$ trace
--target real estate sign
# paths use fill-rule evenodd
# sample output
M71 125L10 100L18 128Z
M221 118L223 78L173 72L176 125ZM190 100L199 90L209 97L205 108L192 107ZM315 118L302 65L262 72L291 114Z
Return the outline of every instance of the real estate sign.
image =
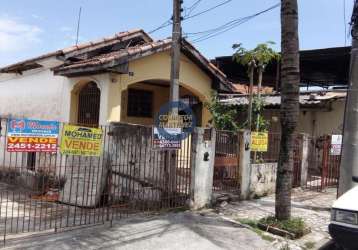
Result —
M153 134L152 147L153 149L170 150L176 150L181 148L181 140L179 139L173 139L176 138L178 137L176 136L181 134L182 130L181 128L165 128L166 133L167 133L173 136L173 138L168 139L162 134L158 128L154 127L153 130Z
M251 151L256 152L267 152L268 148L268 133L266 132L251 132Z
M24 119L9 119L8 123L7 138L7 152L57 152L57 146L59 130L59 122L55 121L47 121Z
M342 141L342 135L332 135L331 138L331 144L330 155L341 155Z
M96 128L92 128L84 127L69 125L64 125L61 141L61 145L60 149L62 154L67 155L95 156L100 156L102 151L102 143L103 133L102 129Z

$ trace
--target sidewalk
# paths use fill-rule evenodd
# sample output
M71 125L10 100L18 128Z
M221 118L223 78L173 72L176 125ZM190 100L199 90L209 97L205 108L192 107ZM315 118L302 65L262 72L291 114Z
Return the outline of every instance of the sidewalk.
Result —
M306 245L315 243L315 247L312 249L317 249L331 239L328 232L328 225L330 221L330 208L333 202L336 198L336 189L329 189L325 192L315 192L299 189L294 189L292 196L292 215L296 217L301 217L311 228L313 232L298 240L294 241L289 240L288 243L291 249L305 249ZM222 216L237 221L244 219L259 220L259 219L267 216L274 215L275 205L275 195L270 196L255 200L226 203L223 203L216 208L217 213ZM287 240L280 237L274 237L278 240L272 244L279 249L278 245L282 245L282 242L287 242Z
M220 218L217 214L211 213L197 213L186 211L188 212L174 213L148 218L124 219L114 223L112 228L107 225L75 230L62 233L54 234L26 239L20 239L15 242L7 242L7 247L4 249L30 249L34 250L71 249L106 249L157 250L164 249L209 250L228 249L259 250L274 249L269 242L263 240L252 231L235 223L231 223Z

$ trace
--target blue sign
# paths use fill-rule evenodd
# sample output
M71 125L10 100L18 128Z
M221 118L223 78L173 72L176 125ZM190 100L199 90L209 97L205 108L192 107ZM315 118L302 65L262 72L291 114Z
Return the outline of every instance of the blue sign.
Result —
M196 125L196 119L194 114L191 108L186 104L180 101L175 102L169 102L160 108L159 112L155 120L155 126L158 132L164 139L172 141L178 141L183 140L189 136L193 131ZM182 132L178 133L173 133L169 130L173 128L180 128ZM179 113L176 115L171 115L171 111L175 108Z
M57 121L44 121L40 120L18 119L9 119L8 124L8 133L7 131L8 136L34 137L52 137L57 138L59 133L59 122Z

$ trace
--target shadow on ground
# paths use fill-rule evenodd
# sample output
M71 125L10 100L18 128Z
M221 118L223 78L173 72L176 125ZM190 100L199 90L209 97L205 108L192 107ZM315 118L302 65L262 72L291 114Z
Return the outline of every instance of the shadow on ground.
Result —
M50 249L139 249L204 249L208 250L215 249L272 249L269 243L263 240L253 232L237 224L232 223L223 220L214 214L207 214L204 216L197 213L187 212L181 213L171 213L166 215L147 218L124 219L114 223L112 228L106 225L60 233L9 242L7 244L7 249L39 249L43 250Z

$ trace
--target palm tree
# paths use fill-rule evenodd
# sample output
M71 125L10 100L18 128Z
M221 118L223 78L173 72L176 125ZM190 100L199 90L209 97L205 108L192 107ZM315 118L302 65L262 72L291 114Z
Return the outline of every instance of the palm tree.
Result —
M243 65L247 65L248 67L248 74L250 83L249 88L249 105L248 109L247 126L248 129L251 130L252 120L253 97L254 74L254 71L256 67L256 62L254 53L243 48L241 43L237 44L235 44L232 46L236 51L233 56L234 60Z
M257 90L259 102L261 95L261 89L263 73L268 63L269 63L273 60L279 60L279 54L270 47L276 43L270 41L257 45L255 49L249 50L244 49L241 44L234 44L232 49L235 49L234 58L237 62L245 66L248 66L248 73L250 81L249 94L248 122L248 127L251 131L252 118L253 100L253 93L254 71L256 67L258 71L258 86ZM256 131L259 131L259 121L260 115L258 113L256 123Z
M299 114L299 84L300 80L299 57L298 21L298 7L297 0L281 0L281 84L281 128L282 132L276 184L276 195L275 214L277 219L284 220L291 218L291 195L292 183L293 161L294 138Z

